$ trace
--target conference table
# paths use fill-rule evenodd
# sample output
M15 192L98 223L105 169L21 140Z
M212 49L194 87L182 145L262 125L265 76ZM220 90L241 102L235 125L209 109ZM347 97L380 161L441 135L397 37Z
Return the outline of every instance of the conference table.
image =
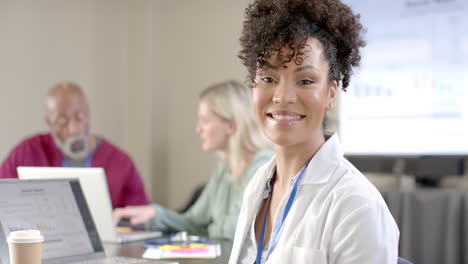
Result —
M119 244L104 243L104 247L106 251L109 256L120 256L137 258L141 258L145 250L146 249L142 247L143 243L141 242L135 242L131 243L119 245ZM231 249L232 245L232 241L217 240L219 241L213 241L221 245L221 256L214 259L180 259L162 260L161 264L168 262L177 262L180 264L224 264L228 263Z
M439 188L416 188L411 190L389 189L381 190L382 195L398 225L400 230L399 255L417 264L468 264L468 190L463 190ZM140 258L145 250L142 246L142 241L123 245L105 244L106 251L111 255ZM221 256L214 259L175 259L181 264L227 264L232 246L232 241L215 241L221 244Z

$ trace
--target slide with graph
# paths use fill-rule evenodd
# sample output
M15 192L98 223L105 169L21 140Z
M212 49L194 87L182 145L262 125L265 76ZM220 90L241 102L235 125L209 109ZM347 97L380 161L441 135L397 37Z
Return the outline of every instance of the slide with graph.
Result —
M348 92L339 94L339 133L346 154L367 155L455 155L468 153L468 103L468 19L465 14L468 10L468 1L458 0L435 1L431 0L376 0L372 1L344 0L361 15L361 20L367 29L366 37L367 45L363 50L361 66L353 77Z

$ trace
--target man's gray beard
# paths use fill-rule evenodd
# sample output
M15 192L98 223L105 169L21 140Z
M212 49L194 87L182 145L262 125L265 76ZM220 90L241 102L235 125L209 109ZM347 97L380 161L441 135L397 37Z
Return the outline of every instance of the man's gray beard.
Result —
M63 155L73 160L84 160L89 154L89 148L90 150L89 143L89 136L87 135L76 135L78 136L74 136L67 138L67 140L63 143L59 141L61 140L56 139L55 141ZM76 144L82 145L77 147Z

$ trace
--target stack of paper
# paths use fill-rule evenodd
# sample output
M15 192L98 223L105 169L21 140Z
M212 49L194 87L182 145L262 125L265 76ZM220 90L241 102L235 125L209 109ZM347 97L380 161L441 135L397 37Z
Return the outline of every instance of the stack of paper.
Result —
M168 244L157 247L147 248L143 255L143 258L152 259L162 259L185 258L199 258L208 259L215 258L221 255L221 248L219 244L196 244L178 245Z

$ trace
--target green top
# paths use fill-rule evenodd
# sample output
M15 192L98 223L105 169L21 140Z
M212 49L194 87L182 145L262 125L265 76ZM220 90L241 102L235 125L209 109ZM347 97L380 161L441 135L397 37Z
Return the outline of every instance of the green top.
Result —
M261 166L271 159L273 155L272 151L265 150L257 153L252 161L235 183L232 177L224 166L218 164L214 174L198 199L192 207L185 214L180 214L163 207L157 204L152 204L156 209L156 216L149 221L148 225L149 229L165 232L187 231L191 234L203 235L207 235L212 238L233 240L238 216L242 203L243 192L252 177Z

